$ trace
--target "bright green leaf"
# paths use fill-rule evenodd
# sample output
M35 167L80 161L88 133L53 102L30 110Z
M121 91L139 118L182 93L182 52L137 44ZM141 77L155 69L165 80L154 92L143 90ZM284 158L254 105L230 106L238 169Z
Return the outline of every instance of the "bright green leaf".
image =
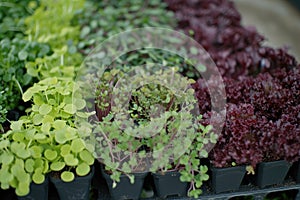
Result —
M68 171L64 171L61 175L61 179L65 182L69 182L73 181L75 177L74 173Z
M82 152L80 151L84 150L85 146L85 144L82 139L78 138L78 139L73 140L71 144L71 151L77 153Z
M76 167L76 171L77 175L82 176L83 176L87 175L90 171L90 166L86 163L82 163L80 164Z
M75 114L75 113L77 110L76 106L72 104L68 104L64 107L64 111L67 113L71 114Z
M46 115L51 112L52 108L52 106L47 104L42 104L39 109L39 113L42 115Z

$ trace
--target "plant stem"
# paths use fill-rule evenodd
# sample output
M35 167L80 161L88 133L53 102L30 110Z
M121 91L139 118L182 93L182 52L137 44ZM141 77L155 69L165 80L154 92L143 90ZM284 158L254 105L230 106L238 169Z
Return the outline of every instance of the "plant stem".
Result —
M15 77L14 75L12 79L16 82L16 83L20 92L21 92L21 93L23 97L23 91L21 86L19 82Z

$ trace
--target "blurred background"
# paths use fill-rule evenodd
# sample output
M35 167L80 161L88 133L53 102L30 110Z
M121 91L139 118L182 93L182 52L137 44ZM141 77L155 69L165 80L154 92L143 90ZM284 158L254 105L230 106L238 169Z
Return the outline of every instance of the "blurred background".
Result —
M294 55L300 63L300 0L250 0L252 1L244 0L232 0L235 2L238 9L242 15L242 20L243 24L248 26L251 25L255 26L259 32L265 36L267 40L265 43L273 47L280 47L285 46L289 47L289 52Z

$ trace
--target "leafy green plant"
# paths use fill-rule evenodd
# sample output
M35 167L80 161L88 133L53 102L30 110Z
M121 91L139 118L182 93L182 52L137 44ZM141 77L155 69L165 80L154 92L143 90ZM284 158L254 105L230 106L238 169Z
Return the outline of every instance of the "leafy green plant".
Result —
M201 116L192 116L194 106L196 103L193 90L188 87L193 81L176 74L174 69L170 73L160 74L156 74L156 78L160 81L152 80L148 73L141 77L137 82L144 80L150 79L152 83L132 93L134 103L132 105L135 115L130 117L138 120L139 124L145 124L149 125L149 121L153 120L151 115L156 112L150 107L153 105L161 105L168 114L165 124L166 129L162 129L151 137L145 140L145 144L149 150L153 152L153 161L150 170L153 172L180 171L181 175L180 180L184 182L189 182L191 186L188 191L188 195L197 198L201 193L201 187L203 182L208 180L209 176L207 175L208 167L200 164L200 158L208 158L208 153L205 148L208 143L216 143L217 136L211 130L212 126L204 126L200 124ZM163 83L163 79L173 84L167 88L159 85L159 82ZM153 130L157 129L158 120L155 123L150 125L149 130ZM180 91L175 93L169 91ZM128 112L132 113L132 109Z
M7 120L6 119L7 110L5 109L1 106L0 107L0 132L4 132L4 130L2 124L3 123Z
M37 184L43 183L45 179L45 174L49 171L48 161L42 157L46 146L40 145L38 141L42 134L35 132L36 130L32 128L28 130L27 126L31 123L29 119L23 118L16 122L12 122L11 126L12 130L6 133L1 137L0 142L0 149L1 153L0 160L0 177L1 189L7 189L11 187L15 188L17 196L23 196L28 194L30 189L30 184L32 181Z
M113 35L131 29L145 27L164 27L171 28L175 26L175 22L173 13L169 11L166 11L166 4L160 0L142 1L132 0L108 1L87 1L84 7L78 11L72 21L74 25L80 25L81 29L80 36L80 41L78 45L79 50L86 55L91 51L91 49Z
M4 2L0 2L0 74L0 132L4 132L3 124L7 119L7 112L14 109L20 111L24 110L24 106L19 105L23 88L27 87L32 83L32 79L26 72L24 61L32 59L36 57L46 55L47 53L47 45L35 43L29 43L28 45L24 39L24 32L25 28L24 23L24 19L31 14L37 5L37 1L31 1L27 0L23 1L15 0L8 0ZM5 127L6 130L9 127Z
M141 139L138 139L125 133L121 131L116 121L112 121L113 115L109 114L108 116L104 117L95 130L96 136L96 152L98 156L99 161L105 164L105 170L109 173L111 178L114 182L114 188L116 185L118 181L119 183L121 174L126 174L130 180L131 183L134 183L134 175L131 173L137 172L141 172L146 171L145 155L146 157L145 151L141 150L143 144Z
M0 40L0 46L1 50L0 57L0 64L1 68L0 70L1 80L1 91L5 91L2 98L7 101L6 106L8 109L12 109L16 103L11 97L12 95L16 96L16 94L22 94L22 90L32 83L32 77L26 73L25 64L26 61L32 61L39 57L43 57L51 52L50 48L47 44L43 44L35 42L29 42L23 39L19 38L15 38L12 40L6 39Z
M149 170L153 172L163 172L171 170L177 170L181 172L181 181L192 183L189 192L189 196L198 197L201 193L200 189L202 182L208 180L207 167L200 164L200 157L207 157L208 153L205 149L206 144L216 142L216 136L211 131L211 126L202 126L199 121L201 117L195 120L192 114L196 101L194 97L194 92L189 86L193 81L179 75L176 68L168 68L164 70L155 70L155 66L146 66L146 69L150 69L155 71L147 71L143 68L136 67L125 73L121 73L115 76L116 80L104 86L112 94L107 96L111 105L111 113L100 122L95 130L97 143L100 147L96 147L100 162L104 163L111 174L111 178L117 183L120 179L122 173L128 174L131 181L134 181L132 173ZM105 77L110 77L106 80L113 80L110 75L115 74L116 70L110 74L105 74ZM125 84L130 80L130 85ZM170 85L165 85L168 83L173 83ZM124 105L124 102L128 104L128 106ZM137 73L139 76L132 75Z
M114 2L108 1L95 2L93 1L87 1L84 8L79 11L75 16L72 24L81 26L80 40L78 46L79 51L85 55L89 54L93 48L100 44L108 38L123 31L130 30L137 28L148 27L156 27L175 28L176 22L174 15L171 11L166 11L166 4L158 0L145 1L127 0L123 0ZM116 61L119 65L134 66L139 66L150 63L157 63L166 66L180 66L179 71L186 76L194 79L200 76L191 64L178 55L159 49L140 49L125 54L119 57ZM166 41L173 40L175 46L180 46L175 38L165 38ZM192 48L192 52L195 54L196 48Z
M68 51L68 47L66 46L61 47L63 48L58 49L54 49L53 53L51 55L40 58L35 59L37 60L31 61L26 63L26 67L28 74L29 74L34 77L37 77L37 79L42 80L49 77L58 77L56 76L74 78L76 70L78 65L74 65L78 62L75 60L80 60L80 55L79 58L74 58L74 64L71 64L71 60L67 61L64 58L69 56ZM72 56L73 57L68 57L70 58L74 57Z
M62 180L67 182L73 180L76 174L80 176L84 176L90 172L90 167L93 163L94 159L90 151L93 151L92 146L87 146L83 139L91 134L91 129L88 128L87 124L80 124L83 126L78 126L75 122L89 117L92 114L80 111L86 106L86 102L83 99L80 93L78 93L79 85L69 78L61 78L59 79L54 77L45 79L36 84L25 92L22 99L25 101L33 100L33 104L32 108L28 110L32 119L33 124L39 128L43 134L43 138L49 145L45 151L45 157L49 162L51 171L60 171Z
M142 126L142 119L146 113L142 116L136 115L135 111L141 111L143 106L149 110L148 106L152 106L150 104L146 105L146 101L143 105L132 104L128 112L124 111L121 104L111 108L114 110L99 123L95 130L97 143L101 147L96 147L97 153L100 157L99 160L104 163L111 174L111 178L116 182L120 181L120 176L123 172L128 175L132 181L134 181L133 176L128 174L135 172L147 171L146 152L142 147L146 144L144 139L136 136L138 128L134 130L132 126L132 121L123 119L123 116L117 115L120 113L129 114L132 118L134 120ZM104 94L110 93L110 95L106 95L106 97L111 97L105 102L111 104L112 87L118 82L119 84L125 73L118 70L112 70L112 71L104 73L103 79L98 88L101 93L107 92ZM117 92L116 96L114 96L113 101L116 102L123 101L122 96L117 94L126 93L126 88L121 88ZM124 126L128 126L128 130L123 130L119 127ZM166 121L163 115L160 120L163 122ZM138 95L137 93L132 95L133 98ZM101 108L108 106L100 104ZM153 98L150 101L156 102ZM99 99L103 99L103 94ZM108 79L108 83L104 81Z
M52 2L42 0L39 8L29 17L25 21L28 42L20 37L12 40L4 39L0 42L8 56L2 53L3 65L12 75L3 77L15 80L25 103L32 100L33 106L26 110L27 114L11 124L11 131L1 137L1 172L1 187L5 189L11 186L16 189L16 193L20 196L26 195L29 191L30 182L42 183L46 174L53 171L57 172L62 180L67 182L73 180L75 176L83 176L89 173L90 167L95 160L90 152L92 147L85 144L82 138L90 132L87 126L76 122L88 118L91 114L79 111L85 106L85 102L81 96L75 93L79 86L72 80L75 74L75 68L82 59L76 52L75 46L79 31L79 27L74 27L69 24L76 9L80 8L84 1ZM22 86L13 72L30 82L34 76L41 80L28 89ZM24 64L15 70L9 66L13 63ZM16 44L17 48L10 48L11 43ZM39 41L51 45L40 45ZM14 72L21 69L24 74ZM25 75L25 61L28 74ZM63 77L57 80L56 76ZM7 74L6 71L0 71Z
M25 26L24 23L24 19L31 14L32 14L38 5L38 1L36 0L6 0L0 2L0 40L4 39L5 38L13 39L17 36L24 35Z
M25 23L27 27L26 33L28 37L35 41L43 43L47 43L53 48L59 48L67 43L67 42L75 44L79 37L79 27L71 26L71 20L74 16L76 10L80 9L83 5L85 1L83 0L71 1L73 0L59 1L55 2L51 1L41 0L39 7L35 11L32 15L26 18Z
M27 63L26 66L28 72L31 76L36 77L40 80L50 77L59 76L66 76L70 77L75 75L74 71L70 71L80 65L83 59L81 55L77 51L77 44L79 39L80 27L72 25L71 21L75 14L84 4L85 0L72 1L74 0L60 1L50 1L42 0L39 6L32 15L25 19L25 23L27 27L26 32L29 42L31 40L49 44L53 50L53 54L32 61Z
M196 132L195 138L191 145L182 157L178 161L178 165L184 166L182 170L180 170L181 175L180 180L184 182L191 182L190 186L188 190L188 195L197 199L202 193L201 187L203 183L209 179L208 173L208 167L201 164L200 158L208 158L208 153L204 146L210 143L214 145L217 141L217 136L212 132L212 128L210 125L206 126L201 125L199 121L195 126ZM201 120L201 116L197 119Z
M94 158L92 154L93 146L86 144L83 139L88 136L91 132L88 125L84 123L91 114L79 110L84 108L86 104L79 93L75 93L79 90L79 85L69 78L58 78L54 77L45 79L35 84L24 93L23 98L24 102L32 100L33 104L32 107L26 110L27 114L11 124L11 130L1 138L1 161L0 176L4 178L0 180L2 188L6 189L10 186L16 189L16 193L20 196L26 195L29 191L29 186L31 182L39 183L43 182L46 174L50 172L57 172L60 178L66 182L72 181L77 176L85 176L91 171L90 166L94 163Z

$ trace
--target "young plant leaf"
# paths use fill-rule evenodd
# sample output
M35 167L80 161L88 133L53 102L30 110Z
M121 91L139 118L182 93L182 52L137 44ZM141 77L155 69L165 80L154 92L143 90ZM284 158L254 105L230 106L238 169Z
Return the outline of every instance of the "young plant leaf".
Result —
M71 146L69 144L65 144L61 147L60 151L61 149L60 154L60 155L64 157L69 154L71 150Z
M79 162L77 158L75 158L73 154L69 154L64 157L64 162L65 160L66 165L71 166L76 166Z
M64 171L61 175L61 179L65 182L69 182L73 181L75 177L74 173L68 171Z
M60 161L51 163L50 168L50 169L54 171L59 171L61 170L65 167L65 163L63 162L58 162Z
M78 138L78 139L73 140L71 144L71 151L75 153L78 153L82 151L83 149L84 151L85 145L85 144L82 139Z
M56 158L58 154L57 155L57 151L52 150L48 149L44 152L45 157L50 161L52 161Z
M45 175L44 175L40 173L34 173L32 177L33 182L37 184L42 184L45 180Z
M86 163L82 162L84 163L80 163L76 168L76 174L80 176L84 176L88 174L90 171L90 166Z
M18 196L23 196L27 195L30 191L29 184L31 183L27 182L20 182L17 186L16 190L15 191Z
M14 157L11 153L7 152L3 152L1 156L1 163L4 165L8 165L13 162L14 158Z
M51 112L52 108L52 106L48 104L42 104L39 109L39 113L42 115L46 115Z
M34 171L34 164L35 164L33 159L27 159L25 162L25 170L30 173Z
M64 107L64 111L69 114L75 114L77 110L76 106L73 104L68 104Z
M86 162L88 165L92 165L93 164L95 159L94 158L91 153L87 150L84 150L79 153L79 157L80 157L82 161Z

